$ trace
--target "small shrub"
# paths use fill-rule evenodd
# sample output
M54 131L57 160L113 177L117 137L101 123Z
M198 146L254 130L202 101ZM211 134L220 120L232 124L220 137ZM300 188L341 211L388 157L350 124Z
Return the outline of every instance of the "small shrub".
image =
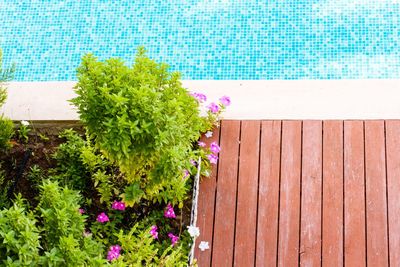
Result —
M14 126L13 122L9 119L6 118L1 115L0 116L0 152L6 150L10 148L11 146L10 140L14 134Z
M8 209L0 210L0 254L3 265L10 266L35 266L39 260L40 238L40 231L37 225L37 221L32 213L27 211L26 205L25 205L20 196L14 202L14 204Z
M45 181L41 187L40 204L36 210L28 211L28 208L19 195L11 208L0 210L0 261L7 266L102 266L108 264L104 257L104 250L102 244L94 240L89 236L83 235L85 227L85 217L78 212L79 207L80 197L76 191L60 187L56 182Z
M188 188L186 180L181 178L183 171L191 167L189 160L194 156L193 143L199 139L201 133L211 128L216 119L212 114L204 118L200 116L199 103L182 86L179 73L169 71L168 65L156 62L147 57L143 48L139 48L133 67L126 66L120 59L110 59L100 63L95 56L89 54L83 57L81 65L78 69L78 82L76 88L77 96L72 102L77 106L81 121L86 125L90 136L94 140L97 147L111 160L116 163L125 174L129 184L123 196L126 203L131 206L145 198L150 200L176 203L182 202L187 194Z
M4 117L0 113L0 153L2 149L3 150L7 149L11 146L9 141L13 135L14 133L14 127L12 121ZM7 94L5 88L4 83L11 80L13 76L15 70L15 66L14 65L11 67L7 69L3 69L2 51L0 48L0 107L5 103L7 96Z

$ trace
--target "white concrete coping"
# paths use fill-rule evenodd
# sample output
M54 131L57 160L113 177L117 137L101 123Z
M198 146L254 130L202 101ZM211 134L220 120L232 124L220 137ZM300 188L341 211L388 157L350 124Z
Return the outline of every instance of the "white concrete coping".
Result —
M208 96L209 101L217 101L221 96L226 95L231 96L232 104L224 114L224 119L400 119L400 80L394 79L372 79L370 80L184 80L182 84L191 91L202 92ZM8 100L0 111L13 120L49 121L66 120L78 120L78 115L75 109L68 101L74 97L73 87L76 82L12 82L8 84Z

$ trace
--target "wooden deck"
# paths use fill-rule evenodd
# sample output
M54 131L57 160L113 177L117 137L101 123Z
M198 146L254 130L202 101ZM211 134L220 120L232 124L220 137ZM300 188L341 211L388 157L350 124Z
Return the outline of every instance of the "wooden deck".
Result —
M196 243L196 255L199 266L300 266L400 266L400 121L393 120L389 121L378 120L374 121L222 121L221 126L207 142L218 141L221 146L220 160L210 179L203 179L200 185L198 220L201 234ZM209 241L210 249L202 252L198 248L199 241Z

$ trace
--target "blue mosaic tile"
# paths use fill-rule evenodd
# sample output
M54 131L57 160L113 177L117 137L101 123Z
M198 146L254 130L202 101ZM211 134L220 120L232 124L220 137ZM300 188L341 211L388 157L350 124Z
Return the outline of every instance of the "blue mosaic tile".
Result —
M103 0L46 0L0 0L0 46L3 50L5 63L15 62L17 66L16 81L76 80L75 71L83 54L91 52L100 58L121 57L130 65L138 45L144 45L152 58L169 63L173 69L182 72L184 79L344 79L389 78L400 78L400 2L396 0L313 0L271 0L267 1L253 0L242 1L226 0L165 0L161 1Z

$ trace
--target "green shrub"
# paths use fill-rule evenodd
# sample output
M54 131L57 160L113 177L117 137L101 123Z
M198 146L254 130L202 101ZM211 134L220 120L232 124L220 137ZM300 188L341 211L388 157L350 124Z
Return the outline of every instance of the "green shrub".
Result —
M0 162L0 209L4 208L9 206L10 202L9 203L10 200L8 194L8 192L11 186L12 182L11 180L6 180L6 177L5 172L2 167L2 165Z
M37 209L33 211L28 211L28 208L19 195L11 208L0 210L0 262L8 266L100 266L107 263L104 257L104 250L102 244L94 240L89 236L83 236L85 219L78 211L80 198L78 193L67 188L61 188L56 182L45 181L41 187L40 203Z
M8 119L3 117L4 116L0 114L0 153L2 149L3 150L8 149L10 146L9 140L10 140L14 133L14 127L12 121ZM0 107L4 104L6 99L7 95L5 88L4 83L11 80L13 76L15 70L15 66L14 65L11 67L7 69L3 69L2 51L0 48Z
M14 202L12 207L0 211L0 262L3 262L3 265L12 266L35 266L39 260L40 238L40 231L37 226L37 221L32 213L27 211L26 205L22 201L21 197L18 197Z
M188 192L188 187L182 176L184 170L190 168L189 160L194 156L193 143L199 138L201 133L212 127L215 117L211 116L204 118L200 117L199 104L181 84L179 74L175 72L169 72L169 67L165 64L156 62L147 57L144 49L140 47L133 67L128 67L119 59L110 59L100 63L95 56L89 54L83 57L81 65L78 69L78 82L76 88L77 96L72 102L77 106L81 121L87 126L89 134L94 140L97 147L111 160L116 163L125 174L129 185L125 190L124 199L129 206L139 202L142 198L173 203L182 202Z
M6 118L1 115L0 116L0 152L9 149L11 146L10 140L14 134L14 126L13 122L9 119Z
M169 266L174 267L187 266L189 248L188 244L181 244L176 247L172 247L169 242L165 241L165 246L162 247L158 241L157 241L149 234L150 228L141 229L137 223L128 233L121 232L116 235L120 244L123 249L123 254L116 260L111 262L113 266Z
M89 172L85 166L81 157L82 151L85 145L85 142L81 136L71 129L70 130L66 130L60 134L59 138L65 138L66 142L60 144L53 156L57 163L54 172L57 174L52 177L57 179L63 186L68 186L73 189L80 190L84 190L86 186L86 183L90 176Z
M119 192L118 188L113 181L116 175L112 172L116 168L91 144L90 140L86 140L76 132L71 129L69 129L60 134L60 138L65 138L66 142L61 144L53 156L57 162L56 168L53 171L54 175L51 177L57 180L63 185L83 192L91 186L92 184L98 192L100 197L100 202L110 204L112 198L116 192Z

